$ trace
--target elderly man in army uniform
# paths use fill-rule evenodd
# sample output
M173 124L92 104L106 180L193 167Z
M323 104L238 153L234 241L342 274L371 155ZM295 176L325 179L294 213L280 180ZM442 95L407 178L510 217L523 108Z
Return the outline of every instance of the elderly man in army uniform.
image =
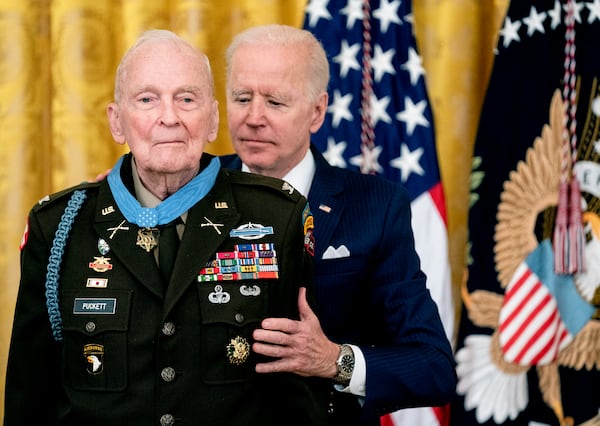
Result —
M283 181L221 169L219 159L203 152L206 143L217 138L218 114L208 58L171 32L156 30L145 33L123 58L116 75L115 101L107 107L110 129L117 144L127 144L131 152L120 159L105 180L77 186L42 199L30 212L21 250L21 280L15 314L6 383L5 425L254 425L323 425L326 410L320 382L289 373L257 373L255 367L262 359L252 351L252 333L266 317L298 317L298 300L304 300L306 290L312 301L312 218L305 199Z

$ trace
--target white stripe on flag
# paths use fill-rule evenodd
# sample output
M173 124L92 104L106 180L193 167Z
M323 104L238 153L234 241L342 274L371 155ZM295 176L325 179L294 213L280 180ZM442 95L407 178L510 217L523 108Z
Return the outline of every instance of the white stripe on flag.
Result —
M517 269L506 290L504 301L500 314L499 337L500 344L506 361L523 365L542 365L552 362L556 357L560 349L570 342L571 338L560 318L556 301L552 295L536 275L529 268L526 263L522 263Z

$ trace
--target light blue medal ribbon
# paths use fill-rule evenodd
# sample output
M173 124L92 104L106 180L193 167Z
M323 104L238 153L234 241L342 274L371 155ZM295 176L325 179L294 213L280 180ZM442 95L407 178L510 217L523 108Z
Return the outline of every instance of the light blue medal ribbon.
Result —
M214 157L206 168L185 185L167 198L154 208L143 207L124 185L121 178L120 171L124 156L117 161L107 178L109 186L118 207L128 221L142 227L150 228L159 225L167 224L187 211L207 194L214 184L220 167L220 161L218 157Z

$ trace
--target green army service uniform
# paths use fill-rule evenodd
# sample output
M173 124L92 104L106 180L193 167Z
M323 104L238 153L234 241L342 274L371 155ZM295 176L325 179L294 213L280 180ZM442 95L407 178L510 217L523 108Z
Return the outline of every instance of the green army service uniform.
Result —
M233 171L219 170L211 191L189 209L172 278L165 290L152 252L140 240L147 230L127 221L118 207L107 181L79 185L41 201L30 212L21 255L21 278L7 371L5 425L211 425L296 425L301 426L325 424L325 382L289 374L256 374L254 367L261 359L251 351L252 333L266 317L298 318L297 301L299 286L307 286L312 301L311 226L306 200L283 181ZM131 157L127 155L120 174L131 192ZM68 208L83 190L85 194L74 216ZM66 243L62 250L52 241L66 233ZM73 215L71 229L63 229L68 215ZM58 276L55 291L48 283ZM60 267L49 260L54 253ZM213 158L205 153L202 164Z

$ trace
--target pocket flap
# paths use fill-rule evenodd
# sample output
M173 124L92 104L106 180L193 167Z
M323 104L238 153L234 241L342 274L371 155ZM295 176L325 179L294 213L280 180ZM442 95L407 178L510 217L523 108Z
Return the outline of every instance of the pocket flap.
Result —
M108 331L126 331L128 327L133 290L101 290L89 289L85 291L68 290L62 291L63 303L62 301L63 324L65 330L77 331L78 330L92 335ZM90 329L89 322L93 322L94 328Z

